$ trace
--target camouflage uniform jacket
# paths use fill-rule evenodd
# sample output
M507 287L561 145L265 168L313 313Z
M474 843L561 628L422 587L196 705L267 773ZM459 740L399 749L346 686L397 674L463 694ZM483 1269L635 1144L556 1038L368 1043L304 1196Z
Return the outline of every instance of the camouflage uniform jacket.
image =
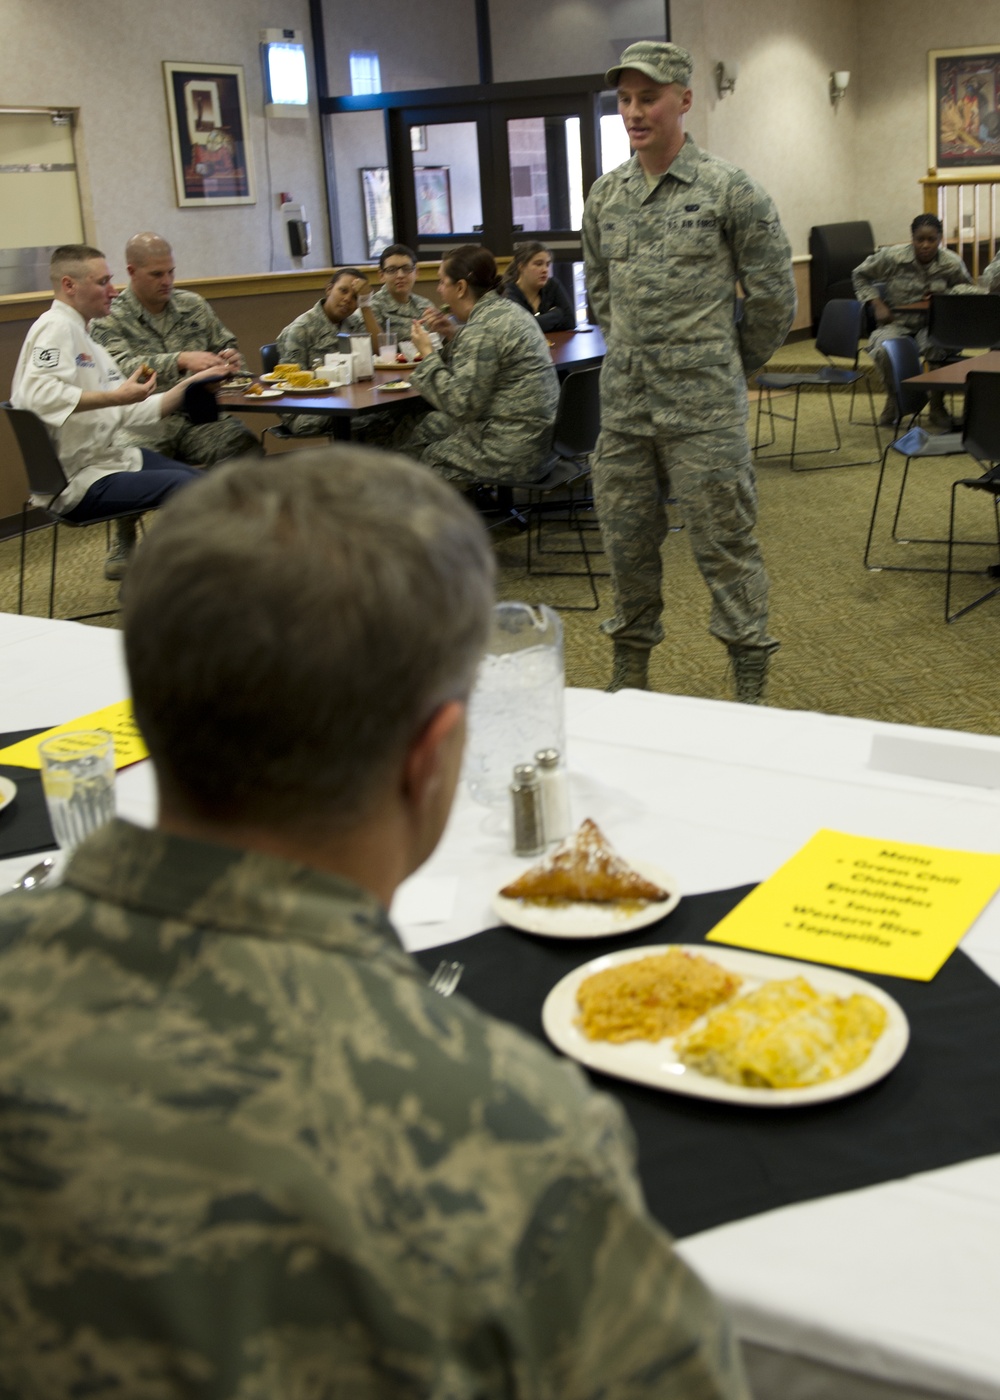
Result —
M202 351L218 353L226 349L238 349L236 338L221 322L207 301L196 293L175 288L163 313L157 318L148 313L129 286L115 298L108 316L91 322L91 337L110 353L128 378L144 361L157 372L157 389L167 390L183 378L185 372L178 368L177 356L184 351Z
M881 297L891 308L923 300L933 294L971 283L971 277L962 259L948 249L941 248L929 264L920 264L911 243L882 248L872 254L853 271L852 278L855 295L862 303ZM927 311L895 312L893 320L913 333L924 327L927 321Z
M397 302L388 288L383 286L372 295L370 307L381 330L385 330L387 319L389 323L389 329L400 341L410 339L413 321L419 319L427 309L433 307L433 303L426 298L412 293L404 303ZM347 318L345 329L362 334L366 328L361 312L357 311Z
M1000 292L1000 253L987 265L980 276L980 284L982 288L991 293Z
M784 339L794 315L795 296L790 247L771 199L745 172L699 149L688 136L669 169L651 190L637 156L597 180L587 198L582 225L589 299L609 345L602 372L602 426L622 433L686 435L745 422L747 411L746 376L761 367ZM745 292L742 320L735 324L737 279Z
M559 397L558 379L546 341L530 312L490 291L478 300L466 323L443 353L433 353L408 374L412 385L448 422L435 421L436 451L447 451L449 429L461 445L474 436L475 450L468 460L469 473L489 479L492 472L521 472L528 477L549 452Z
M714 1302L645 1213L631 1168L622 1116L611 1100L588 1090L580 1073L513 1029L431 991L373 898L345 881L281 859L145 831L117 821L92 838L73 856L62 887L0 900L0 1394L31 1400L62 1400L99 1390L135 1400L444 1400L746 1396L738 1360Z
M277 339L279 359L283 363L297 363L304 369L311 369L315 361L322 358L328 353L338 353L337 335L349 330L349 317L339 323L332 322L324 310L324 299L321 299L282 330ZM364 331L363 323L359 333Z

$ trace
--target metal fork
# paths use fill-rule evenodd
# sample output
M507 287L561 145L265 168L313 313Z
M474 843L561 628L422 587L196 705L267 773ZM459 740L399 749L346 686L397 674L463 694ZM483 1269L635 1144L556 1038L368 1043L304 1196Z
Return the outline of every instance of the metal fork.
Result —
M455 991L464 970L464 966L461 962L442 960L431 975L428 984L430 988L445 997L449 996Z

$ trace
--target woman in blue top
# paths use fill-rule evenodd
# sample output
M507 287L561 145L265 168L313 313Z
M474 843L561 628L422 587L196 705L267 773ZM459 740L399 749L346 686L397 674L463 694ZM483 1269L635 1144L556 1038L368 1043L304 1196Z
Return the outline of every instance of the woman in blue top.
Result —
M503 292L505 296L521 305L534 316L540 328L545 332L571 330L576 328L576 318L568 296L558 281L551 276L552 256L546 246L537 240L515 244L511 262L504 276Z

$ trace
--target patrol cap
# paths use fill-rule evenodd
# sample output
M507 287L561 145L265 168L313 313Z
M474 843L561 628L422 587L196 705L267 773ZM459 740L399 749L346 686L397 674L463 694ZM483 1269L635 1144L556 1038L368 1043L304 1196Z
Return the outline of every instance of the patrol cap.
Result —
M606 80L610 87L616 87L623 69L636 69L660 84L678 83L687 86L690 81L693 65L692 55L681 46L668 42L642 41L630 45L622 54L618 65L608 70Z

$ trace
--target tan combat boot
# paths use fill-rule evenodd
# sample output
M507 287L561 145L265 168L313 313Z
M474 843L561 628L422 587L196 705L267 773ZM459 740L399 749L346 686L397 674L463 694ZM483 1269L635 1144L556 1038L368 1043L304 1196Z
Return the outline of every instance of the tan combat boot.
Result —
M114 581L123 579L136 544L137 530L137 516L118 518L114 523L113 543L106 556L104 567L104 575L106 579Z
M610 682L604 689L609 693L628 688L644 690L648 688L649 649L631 646L616 640L614 647L613 674Z
M765 648L752 648L730 647L729 652L732 661L736 700L741 703L755 705L763 704L765 700L767 676L771 653Z

